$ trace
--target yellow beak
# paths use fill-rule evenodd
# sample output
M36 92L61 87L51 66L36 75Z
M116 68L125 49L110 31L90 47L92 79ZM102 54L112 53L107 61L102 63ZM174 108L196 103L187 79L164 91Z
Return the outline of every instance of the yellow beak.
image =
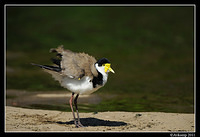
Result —
M111 68L109 68L109 71L113 73L115 73L113 69Z
M107 63L103 65L105 66L105 72L109 71L108 70L113 73L115 73L114 70L109 66L112 64Z

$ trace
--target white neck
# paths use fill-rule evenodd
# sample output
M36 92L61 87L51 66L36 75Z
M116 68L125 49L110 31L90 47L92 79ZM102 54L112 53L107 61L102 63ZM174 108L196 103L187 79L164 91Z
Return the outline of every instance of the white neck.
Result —
M103 66L98 66L98 64L95 64L95 66L98 72L100 72L103 76L103 83L104 85L107 81L108 75L108 71L106 74L105 69Z

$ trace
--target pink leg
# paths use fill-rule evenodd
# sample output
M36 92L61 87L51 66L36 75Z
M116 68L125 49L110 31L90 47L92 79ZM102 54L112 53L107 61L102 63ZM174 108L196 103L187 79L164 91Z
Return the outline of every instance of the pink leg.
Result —
M74 104L76 109L78 121L78 126L80 127L84 127L81 123L80 121L78 109L77 104L77 100L79 95L78 93L74 100Z
M76 126L77 127L78 127L75 116L72 104L73 103L73 99L74 93L72 93L72 95L69 101L72 112L74 119L74 123Z

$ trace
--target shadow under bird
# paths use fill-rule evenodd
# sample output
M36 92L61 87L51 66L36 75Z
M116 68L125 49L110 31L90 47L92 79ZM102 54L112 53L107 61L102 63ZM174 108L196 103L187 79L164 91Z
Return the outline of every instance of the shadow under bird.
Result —
M104 58L99 59L98 61L93 57L85 53L76 53L69 50L64 49L62 45L57 48L54 48L50 49L50 52L55 52L57 57L52 59L52 61L56 66L45 65L41 65L32 63L30 64L38 66L42 68L47 72L51 74L54 79L58 81L62 87L66 88L72 92L72 95L69 101L73 116L74 120L74 123L76 127L83 127L83 126L80 121L77 104L77 100L79 96L79 95L86 94L90 94L94 92L105 85L106 81L107 83L108 73L110 72L114 73L113 69L110 67L111 65L110 61L108 59ZM76 119L72 104L74 103L77 114L77 119ZM74 100L74 94L77 94L75 98Z

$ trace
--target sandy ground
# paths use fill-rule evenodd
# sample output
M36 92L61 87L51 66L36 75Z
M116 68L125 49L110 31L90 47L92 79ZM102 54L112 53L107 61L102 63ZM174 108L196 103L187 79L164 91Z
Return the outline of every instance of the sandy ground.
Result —
M28 109L6 106L5 111L6 112L5 117L5 132L17 132L21 131L30 132L30 131L35 132L70 132L79 131L106 132L127 132L125 131L134 132L139 132L154 131L152 132L163 131L167 132L174 131L195 131L194 117L195 118L194 114L167 113L157 112L100 112L96 114L92 113L80 113L81 120L82 124L87 127L75 128L73 122L72 113L70 112L51 111L45 110Z

